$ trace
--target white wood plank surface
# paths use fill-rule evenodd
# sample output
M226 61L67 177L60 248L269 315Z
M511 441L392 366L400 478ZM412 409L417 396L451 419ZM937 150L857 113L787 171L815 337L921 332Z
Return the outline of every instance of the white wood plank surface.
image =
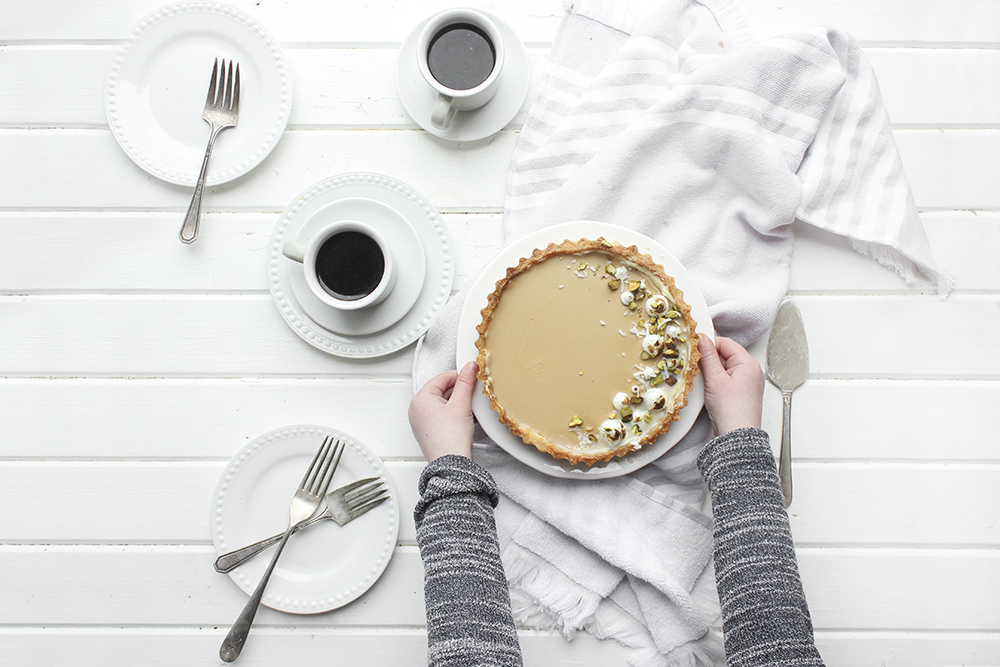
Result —
M246 597L231 580L211 569L216 556L210 546L152 546L21 545L0 547L0 565L10 581L0 602L0 624L34 626L51 624L127 626L162 625L227 626ZM853 630L992 631L1000 621L994 594L1000 584L999 550L799 548L798 559L814 625L820 629ZM423 625L422 566L416 547L398 547L384 575L364 597L364 604L353 604L326 614L293 616L262 608L256 620L263 627L332 627L351 626L410 627ZM72 599L59 593L74 590Z
M894 124L901 127L995 127L1000 119L1000 93L993 83L1000 56L996 51L973 48L899 48L869 47L864 50L877 73L885 105ZM394 48L296 48L285 49L295 91L289 124L292 129L343 127L392 129L417 127L399 101L394 78L398 50ZM105 73L119 46L7 45L3 54L5 68L0 71L0 127L61 127L108 128L103 102ZM511 127L519 127L539 83L548 45L528 48L532 78L523 112L512 121Z
M70 663L80 667L107 667L110 657L123 653L134 664L155 666L181 664L189 666L218 665L213 656L225 632L225 628L125 627L96 630L78 627L59 627L8 633L0 629L0 648L13 664L58 665ZM248 667L296 667L330 662L333 656L349 656L353 667L384 667L387 663L401 667L423 667L426 663L426 633L421 629L399 629L389 633L377 628L309 628L305 634L298 628L260 628L251 636L252 648L239 662ZM816 642L827 664L849 664L855 667L941 667L945 665L987 665L996 658L1000 639L994 633L951 632L923 633L897 632L819 631ZM624 663L618 646L578 634L570 643L538 631L521 631L520 642L526 665L539 667L558 663L580 667L619 667Z
M779 0L745 0L740 4L757 39L819 25L834 25L850 32L864 42L898 45L949 45L962 44L990 47L1000 45L994 26L1000 23L1000 7L990 0L954 0L944 3L926 1L917 6L906 0L881 0L875 12L867 0L845 0L834 5L815 2L790 4ZM332 3L321 0L304 0L290 4L237 0L230 3L256 18L286 47L305 43L319 45L400 42L423 18L452 4L439 0L399 5L389 0L367 0L357 3ZM41 0L31 3L3 4L0 22L16 43L84 42L117 42L125 39L139 20L164 4L153 0L134 0L123 6L114 0L98 0L82 5L54 0ZM556 0L509 0L503 3L469 3L492 12L509 22L524 42L550 42L562 15L563 3Z
M0 649L14 664L55 665L70 663L79 667L106 667L110 656L125 653L132 664L150 665L216 666L220 663L215 656L227 629L207 627L193 628L115 628L97 633L82 628L58 628L12 635L0 634ZM426 631L422 628L403 628L387 632L380 628L265 628L256 629L248 641L246 653L239 658L240 665L248 667L299 667L303 665L340 664L339 660L349 661L351 667L422 667L426 665ZM581 634L568 643L554 633L521 631L520 643L526 665L566 664L593 667L619 667L622 663L622 652L617 645Z
M507 168L517 134L510 129L468 147L453 147L416 130L289 130L257 169L234 182L207 190L206 211L283 210L288 202L319 180L344 172L371 171L388 174L424 194L434 206L446 211L501 211ZM191 189L159 182L137 168L120 149L108 130L94 129L0 129L0 152L7 157L0 165L0 177L8 189L2 209L62 209L69 208L186 210ZM999 209L1000 199L992 175L1000 171L1000 131L991 129L900 129L894 132L917 205L925 209Z
M818 544L884 546L895 545L1000 547L1000 527L992 520L1000 500L1000 463L956 463L926 464L870 463L836 463L795 462L796 495L791 513L793 534L802 547ZM15 507L24 488L36 489L40 495L33 503L37 515L13 512L0 516L0 533L16 544L94 543L131 544L210 544L210 513L217 481L226 466L224 462L29 462L0 463L0 505ZM401 510L400 543L415 544L412 510L417 498L417 479L424 464L414 461L388 461L388 470L398 490ZM859 518L873 505L879 506L878 515L862 522ZM281 531L285 526L279 523L259 538ZM338 530L332 523L323 530Z
M412 350L364 362L329 357L301 341L280 318L269 296L263 268L270 235L281 212L296 195L322 178L349 171L380 171L408 183L442 211L456 251L456 292L503 246L502 211L508 162L564 10L562 0L472 3L506 20L527 44L532 75L528 101L507 128L489 140L458 146L435 139L415 126L398 99L393 76L398 45L421 19L452 4L441 0L398 3L391 0L228 0L266 26L282 45L296 86L289 129L272 155L250 175L209 191L201 240L190 248L175 241L191 191L152 179L125 157L109 131L102 100L105 69L136 23L167 0L0 1L0 359L0 665L216 665L218 643L246 598L228 578L213 572L208 508L220 473L232 455L258 435L291 424L322 424L350 432L385 460L400 493L402 524L397 550L384 576L360 601L330 614L297 617L263 609L241 665L422 665L426 663L422 571L410 514L423 461L406 421ZM872 62L932 249L957 290L943 301L925 279L911 285L852 250L849 241L796 222L790 292L804 314L811 354L811 379L795 393L793 414L795 499L790 516L819 649L829 667L999 667L1000 655L1000 456L995 421L1000 408L1000 195L1000 4L995 0L842 0L836 3L740 0L757 38L828 24L853 33ZM626 650L611 643L522 629L526 666L626 665ZM763 420L776 448L781 426L781 395L767 386ZM28 492L39 489L35 520L19 510ZM764 339L750 349L763 359Z

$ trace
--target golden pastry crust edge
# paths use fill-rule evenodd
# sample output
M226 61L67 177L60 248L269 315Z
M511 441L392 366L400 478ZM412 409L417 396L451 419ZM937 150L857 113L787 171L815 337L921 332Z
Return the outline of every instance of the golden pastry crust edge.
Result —
M540 451L573 464L583 463L589 465L618 458L653 442L662 434L667 432L671 424L679 418L680 411L688 405L688 396L699 373L699 361L697 325L690 312L691 308L683 299L683 292L676 286L672 277L648 255L642 254L635 245L627 246L599 237L595 239L566 240L561 243L550 243L545 249L535 249L530 256L521 258L517 265L507 268L505 276L498 280L486 306L481 311L481 322L477 327L478 337L476 341L478 372L478 378L483 384L483 394L489 399L491 408L512 434ZM688 353L683 372L678 378L681 387L675 389L675 399L671 408L660 422L640 438L611 449L591 452L572 452L555 445L539 432L518 423L509 417L493 391L488 371L488 357L486 349L486 337L494 312L504 290L511 280L536 264L555 256L580 254L587 252L602 252L617 256L652 275L660 282L664 292L669 294L689 333L687 339Z

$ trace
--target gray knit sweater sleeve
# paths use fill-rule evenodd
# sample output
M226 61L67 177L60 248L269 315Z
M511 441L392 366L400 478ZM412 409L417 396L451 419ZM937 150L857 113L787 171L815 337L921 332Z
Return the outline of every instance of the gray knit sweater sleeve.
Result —
M724 434L711 441L699 456L698 465L710 490L714 517L715 569L723 616L726 655L729 667L821 667L823 663L814 644L812 626L798 571L792 539L774 461L766 432L748 428Z
M433 667L518 667L522 665L519 643L511 612L509 592L501 561L493 510L498 501L498 491L492 478L485 469L465 457L450 455L436 459L425 468L419 480L419 499L414 512L418 543L425 570L425 598L428 632L428 663Z

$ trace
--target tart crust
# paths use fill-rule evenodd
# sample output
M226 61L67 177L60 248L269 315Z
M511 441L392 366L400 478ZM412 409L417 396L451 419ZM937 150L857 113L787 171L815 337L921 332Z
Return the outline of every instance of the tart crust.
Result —
M588 465L609 461L654 442L658 436L666 432L685 406L699 368L697 324L690 314L691 307L683 301L683 292L677 288L672 277L648 255L640 253L636 246L625 246L599 237L595 239L566 240L561 243L552 243L543 249L535 249L529 257L521 258L517 265L508 268L504 277L497 281L495 289L489 296L487 306L481 310L482 320L477 327L478 377L483 383L483 393L489 399L491 408L514 436L552 456L576 464L582 463ZM658 291L668 297L679 315L675 319L683 323L685 353L679 356L684 359L683 369L675 374L678 386L672 387L673 401L656 418L655 423L638 438L626 438L619 445L603 439L601 446L584 449L572 449L555 442L530 426L518 422L509 415L495 393L490 376L489 354L487 336L495 311L506 288L514 278L545 260L558 256L570 256L593 252L606 254L652 277Z

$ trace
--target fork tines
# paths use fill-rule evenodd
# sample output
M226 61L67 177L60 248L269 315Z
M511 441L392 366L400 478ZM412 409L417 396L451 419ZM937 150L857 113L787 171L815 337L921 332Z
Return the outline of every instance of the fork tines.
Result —
M223 58L220 69L218 57L216 57L206 101L206 106L221 107L238 110L240 97L240 69L237 62L234 74L234 61L230 60L227 75L226 62Z
M313 461L303 478L299 487L310 490L321 498L326 492L332 479L332 474L328 476L327 474L331 467L335 470L339 464L344 448L343 442L328 435L324 440ZM316 487L319 480L320 485Z
M360 509L366 505L374 502L376 503L388 499L388 490L380 478L369 478L361 481L370 481L371 484L361 485L357 488L352 490L345 495L345 499L350 505L356 509Z

